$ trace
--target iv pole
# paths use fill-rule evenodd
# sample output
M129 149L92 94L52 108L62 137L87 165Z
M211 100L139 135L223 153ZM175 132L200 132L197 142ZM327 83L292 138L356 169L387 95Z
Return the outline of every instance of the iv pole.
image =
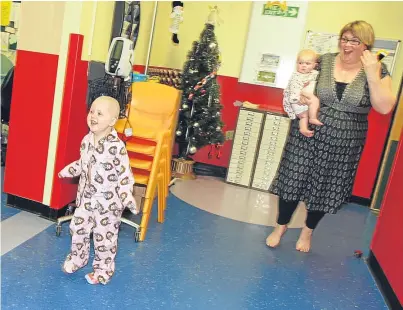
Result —
M144 74L147 74L149 66L151 50L152 46L154 33L156 17L157 12L158 8L158 1L155 1L153 16L151 30L148 49L146 61L145 70ZM171 180L168 186L169 187L173 185L177 179L178 178L175 178Z
M151 32L149 40L149 44L148 49L146 61L145 71L144 74L147 74L149 65L151 51L153 39L155 25L156 17L158 6L158 1L155 1L153 16L152 23Z
M156 17L157 12L158 8L158 1L155 1L153 16L151 31L149 42L148 51L146 61L145 71L144 74L147 74L149 66L150 58L151 51L154 33ZM173 178L168 185L168 187L170 187L174 184L177 179L178 178Z

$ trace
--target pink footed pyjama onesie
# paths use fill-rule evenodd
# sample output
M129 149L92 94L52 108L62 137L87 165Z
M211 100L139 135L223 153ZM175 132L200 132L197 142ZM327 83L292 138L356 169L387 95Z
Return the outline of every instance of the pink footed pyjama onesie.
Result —
M137 215L138 211L133 195L134 178L129 164L129 160L124 143L119 139L114 129L109 135L99 141L97 146L94 145L94 136L91 132L83 138L80 150L80 159L66 166L59 174L63 177L80 177L76 202L77 207L70 225L70 232L72 239L71 251L65 261L71 260L74 265L73 272L88 264L90 245L90 234L93 230L95 255L93 263L94 278L104 285L109 281L115 271L115 257L117 250L117 241L121 215L126 207Z

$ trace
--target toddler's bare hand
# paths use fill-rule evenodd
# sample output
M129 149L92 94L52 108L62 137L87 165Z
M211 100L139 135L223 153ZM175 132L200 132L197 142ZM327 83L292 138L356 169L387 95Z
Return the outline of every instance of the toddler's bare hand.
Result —
M129 202L127 206L127 207L131 212L132 214L136 215L140 213L140 209L138 207L136 203L130 202Z

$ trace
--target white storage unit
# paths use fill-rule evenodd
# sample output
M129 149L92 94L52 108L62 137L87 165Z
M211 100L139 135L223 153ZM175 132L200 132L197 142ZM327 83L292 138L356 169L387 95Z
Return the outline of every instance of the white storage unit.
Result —
M231 184L263 190L267 191L277 171L287 137L290 123L287 117L266 111L241 108L239 113L232 151L227 175L226 182Z
M253 188L264 190L268 190L272 181L275 176L281 159L284 146L287 138L290 122L288 118L271 114L266 114L262 137L260 144L259 150L255 167L253 180L251 186Z
M232 150L230 163L227 174L227 182L249 187L249 186L252 175L255 158L255 154L257 153L257 148L260 137L262 125L263 123L264 113L242 108L239 113Z

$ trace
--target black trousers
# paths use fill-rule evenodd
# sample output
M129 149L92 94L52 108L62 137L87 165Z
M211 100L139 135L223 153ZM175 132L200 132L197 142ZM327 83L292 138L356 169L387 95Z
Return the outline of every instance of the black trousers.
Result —
M279 199L279 215L277 221L278 225L286 225L290 222L291 218L297 207L299 202L297 201L286 201L282 199ZM318 224L325 214L325 212L317 211L308 211L308 212L306 220L306 226L311 229L315 229Z

